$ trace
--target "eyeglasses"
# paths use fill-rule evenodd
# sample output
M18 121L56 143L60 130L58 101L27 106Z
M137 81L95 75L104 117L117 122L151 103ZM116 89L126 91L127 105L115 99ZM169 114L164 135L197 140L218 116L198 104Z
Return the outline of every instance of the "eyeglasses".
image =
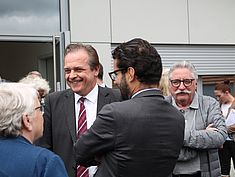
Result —
M183 82L183 85L186 87L188 87L192 85L192 82L196 79L187 79L179 80L181 79L176 79L174 80L170 80L172 86L174 87L178 87L182 84L180 83Z
M42 105L37 107L36 106L35 110L39 109L43 114L44 112L44 106Z
M115 71L111 72L108 73L112 81L115 81L117 77L117 73L120 71L123 71L127 69L122 68L121 69L113 70Z

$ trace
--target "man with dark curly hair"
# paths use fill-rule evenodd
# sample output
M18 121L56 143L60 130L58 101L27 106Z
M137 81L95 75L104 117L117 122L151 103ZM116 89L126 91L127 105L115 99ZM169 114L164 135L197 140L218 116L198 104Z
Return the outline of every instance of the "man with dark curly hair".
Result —
M161 58L156 49L145 40L137 38L121 44L114 50L112 54L114 61L114 71L109 74L114 83L120 88L122 96L125 101L113 103L104 106L98 115L96 120L91 128L85 132L75 144L76 158L77 162L85 166L89 166L95 163L99 164L95 177L157 177L169 177L174 167L183 143L184 133L184 119L181 113L170 104L165 101L161 91L157 88L162 74L162 65Z

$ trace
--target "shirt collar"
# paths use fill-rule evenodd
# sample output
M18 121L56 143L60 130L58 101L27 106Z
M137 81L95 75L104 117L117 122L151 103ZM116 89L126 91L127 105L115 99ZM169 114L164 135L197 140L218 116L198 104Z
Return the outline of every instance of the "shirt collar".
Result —
M98 86L96 83L95 87L84 97L93 103L95 103L97 101L98 95ZM78 95L80 94L74 93L75 97L75 102L78 103L78 100L83 96Z
M146 88L148 89L144 89L137 92L133 95L132 95L131 99L132 98L141 93L145 91L154 90L160 90L157 88Z

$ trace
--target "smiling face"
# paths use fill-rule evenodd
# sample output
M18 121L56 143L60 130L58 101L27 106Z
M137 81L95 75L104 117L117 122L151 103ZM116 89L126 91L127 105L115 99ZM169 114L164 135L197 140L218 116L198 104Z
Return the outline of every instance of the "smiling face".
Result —
M169 89L171 94L174 98L176 102L176 104L180 107L186 107L190 105L194 97L196 91L197 83L196 85L196 80L193 80L191 84L191 85L186 87L184 83L183 85L183 82L180 82L180 85L177 87L174 86L170 83ZM194 79L192 74L189 69L185 68L177 68L172 72L170 76L170 80L179 80L181 81L187 79Z
M69 86L73 91L74 92L82 96L85 96L95 87L99 70L99 68L98 67L92 70L90 66L89 65L89 56L86 50L82 49L79 49L75 51L67 54L65 57L64 69L65 73L65 78Z

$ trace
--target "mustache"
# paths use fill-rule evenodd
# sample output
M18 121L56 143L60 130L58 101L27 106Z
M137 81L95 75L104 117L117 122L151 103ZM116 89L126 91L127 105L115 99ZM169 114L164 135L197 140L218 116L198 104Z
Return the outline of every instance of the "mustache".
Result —
M191 94L193 92L186 90L184 91L178 90L174 93L177 94Z

